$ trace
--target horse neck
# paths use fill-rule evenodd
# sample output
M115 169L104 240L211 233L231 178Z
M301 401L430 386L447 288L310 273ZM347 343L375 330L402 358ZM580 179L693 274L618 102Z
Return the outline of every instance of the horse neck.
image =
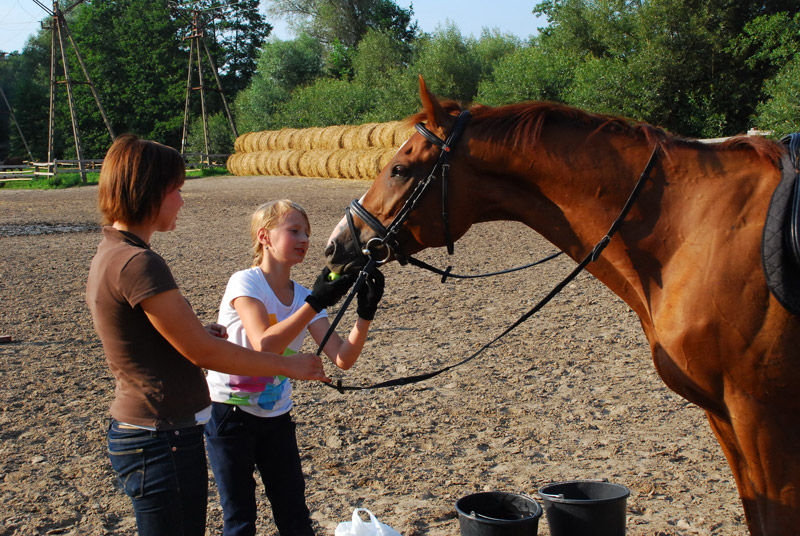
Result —
M484 161L486 172L492 175L493 202L482 201L485 210L480 221L497 220L522 221L577 261L582 260L605 235L625 204L648 160L652 150L645 142L612 144L605 140L596 147L588 145L580 148L555 145L534 153L520 154L509 152ZM622 298L641 316L647 313L645 293L636 277L635 262L621 239L615 237L598 260L589 264L586 269ZM641 221L649 212L637 201L619 234L626 236L640 235L649 224ZM663 171L653 173L655 181L663 181ZM646 188L652 198L653 185ZM636 221L636 229L628 220Z
M666 308L667 289L681 287L681 278L692 276L675 266L688 266L705 277L736 270L741 279L760 276L759 243L770 195L780 179L780 171L776 165L752 149L709 149L704 146L680 144L663 153L628 215L599 258L587 265L587 270L627 303L646 324L662 305ZM582 260L603 237L619 214L645 167L653 147L643 140L597 135L594 141L591 136L575 146L550 141L523 157L510 151L484 159L485 171L496 177L496 197L491 202L481 198L481 204L492 208L484 213L485 219L510 219L524 222L577 261ZM736 267L731 266L731 254L717 255L713 253L736 248Z

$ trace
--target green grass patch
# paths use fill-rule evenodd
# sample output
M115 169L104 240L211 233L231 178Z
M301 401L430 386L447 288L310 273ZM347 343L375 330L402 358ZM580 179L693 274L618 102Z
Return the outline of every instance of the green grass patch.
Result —
M87 177L86 184L82 183L80 173L60 173L55 177L44 177L27 180L4 180L0 178L0 187L7 189L15 189L38 190L59 189L82 186L93 185L97 185L99 178L99 172L90 172L85 176ZM213 176L228 175L228 170L224 167L212 167L186 170L187 179L198 178Z

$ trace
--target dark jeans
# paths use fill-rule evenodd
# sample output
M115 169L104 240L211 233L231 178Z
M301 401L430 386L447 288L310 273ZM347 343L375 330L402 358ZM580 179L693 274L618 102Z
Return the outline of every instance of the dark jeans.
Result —
M219 491L224 518L223 536L255 535L257 512L255 489L254 468L258 468L267 496L272 508L275 523L281 536L313 536L309 512L305 502L305 484L296 440L295 425L289 413L277 417L265 418L251 415L232 405L221 403L212 403L212 416L205 428L208 454Z
M128 427L112 419L108 432L108 447L111 464L120 484L133 503L139 536L200 536L205 533L208 477L202 426L197 426L165 431L150 431Z

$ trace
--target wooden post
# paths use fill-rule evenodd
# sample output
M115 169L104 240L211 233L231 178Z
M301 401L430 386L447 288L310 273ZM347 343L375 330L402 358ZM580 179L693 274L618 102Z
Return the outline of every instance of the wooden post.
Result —
M86 172L82 161L83 159L80 139L79 128L72 89L72 84L66 54L64 39L62 32L62 28L65 24L63 14L55 3L57 23L58 34L60 45L62 61L66 84L70 114L73 130L74 140L77 158L79 162L79 168L83 183L86 183Z
M217 69L206 43L202 37L201 40L213 72L222 101L225 112L230 126L235 138L238 138L237 130L233 121L232 116L223 91L222 88L220 79L218 75Z
M187 73L187 81L185 101L185 106L181 147L181 155L185 153L187 137L188 137L188 125L189 107L191 90L192 70L194 39L190 40L190 46L189 59Z
M56 72L55 74L56 64L55 35L55 17L53 17L50 28L51 32L51 58L50 81L49 125L48 132L48 149L47 153L48 173L52 171L50 162L53 162L54 142L54 124L55 102L56 80Z
M115 135L102 105L98 94L91 79L85 64L72 36L66 24L65 20L63 26L78 60L91 91L111 138L112 142L115 140Z
M205 87L202 69L202 59L199 42L196 47L198 71L199 82L199 86L201 98L201 108L204 138L205 156L201 156L201 164L205 166L209 152L209 146L208 125L206 108L205 103ZM201 34L198 32L198 36L202 38Z

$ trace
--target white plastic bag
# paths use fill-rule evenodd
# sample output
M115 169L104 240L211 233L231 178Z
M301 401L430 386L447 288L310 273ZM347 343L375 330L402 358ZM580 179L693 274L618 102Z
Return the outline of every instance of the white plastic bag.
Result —
M373 513L366 509L362 508L358 508L353 511L352 521L348 522L340 522L335 531L335 536L402 536L395 530L378 520ZM359 516L362 512L369 515L370 521L366 522Z

